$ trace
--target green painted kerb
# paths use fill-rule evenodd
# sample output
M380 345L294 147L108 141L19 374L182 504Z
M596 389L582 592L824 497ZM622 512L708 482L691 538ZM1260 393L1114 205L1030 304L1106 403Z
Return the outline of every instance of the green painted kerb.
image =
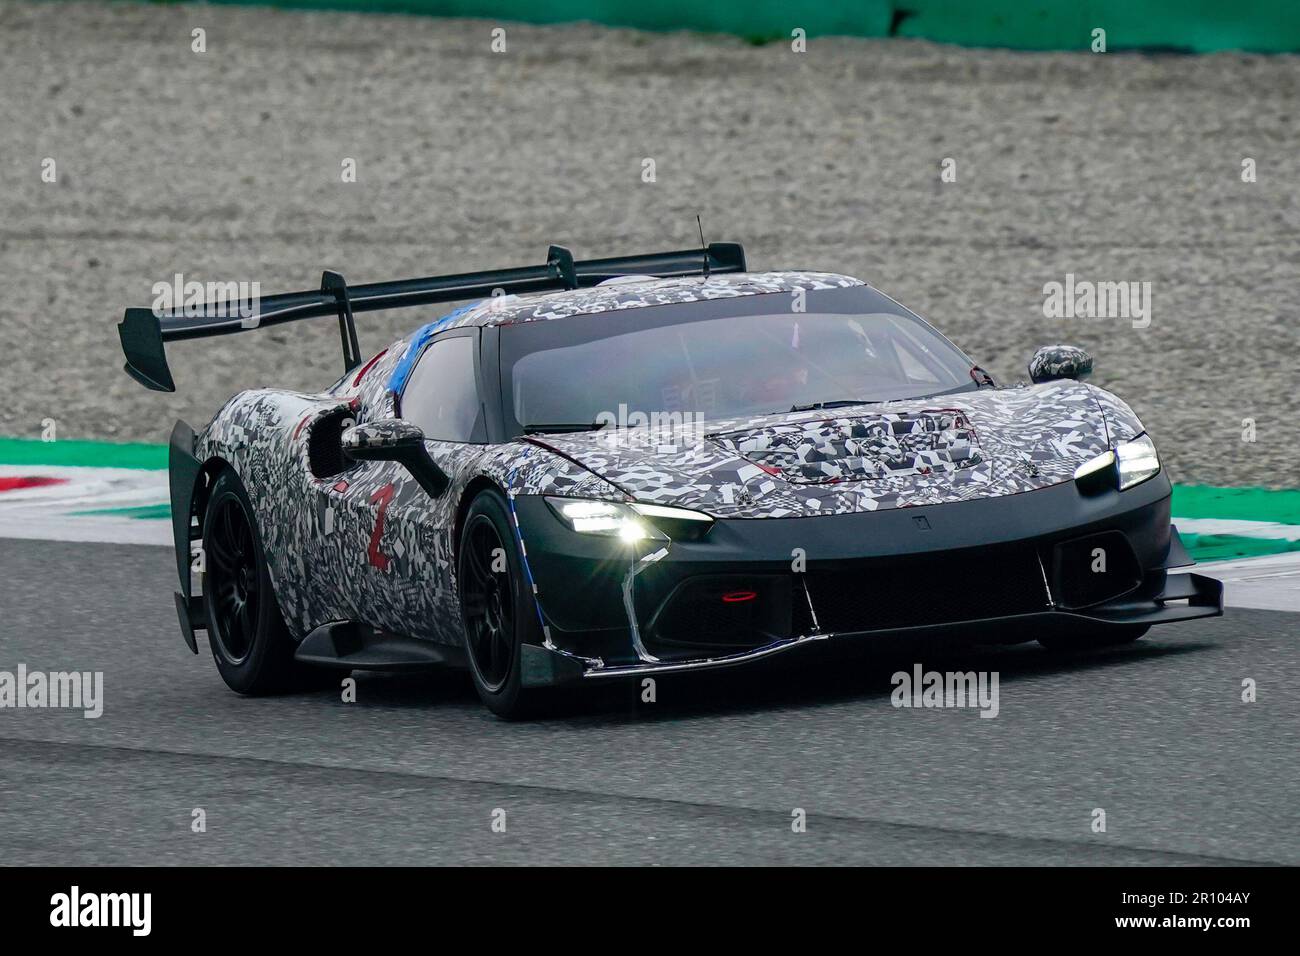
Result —
M1267 556L1300 550L1300 541L1248 537L1232 535L1204 535L1180 531L1180 538L1196 563L1232 560Z
M1300 524L1300 490L1273 490L1257 488L1224 488L1195 485L1176 485L1172 500L1172 512L1176 517L1201 518L1236 519L1279 522L1285 524Z
M1293 0L959 0L713 0L703 3L698 0L515 0L216 0L216 2L304 8L397 12L547 24L580 21L660 31L687 30L733 34L756 42L790 40L794 28L802 28L807 36L913 37L971 46L1085 51L1091 49L1094 29L1106 30L1106 50L1147 49L1207 52L1232 49L1265 52L1300 51L1300 4Z
M1174 489L1171 507L1175 524L1181 519L1207 518L1270 522L1289 525L1300 525L1300 490L1274 490L1255 488L1224 488L1195 485L1176 485ZM1201 562L1257 557L1300 550L1300 541L1282 538L1252 537L1230 534L1199 534L1180 528L1180 536L1195 560Z
M82 466L142 469L166 469L168 465L168 451L165 445L138 443L119 443L59 440L48 442L34 439L0 438L0 465Z
M165 520L171 518L171 511L169 502L152 505L96 509L72 512L72 515L118 517L151 520Z

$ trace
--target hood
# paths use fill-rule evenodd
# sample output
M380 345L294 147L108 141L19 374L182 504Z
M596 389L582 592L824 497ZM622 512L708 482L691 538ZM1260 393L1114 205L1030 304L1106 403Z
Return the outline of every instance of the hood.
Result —
M924 475L943 474L972 467L986 460L966 413L956 408L908 412L879 412L812 421L788 421L707 434L706 439L770 473L796 484L822 484L853 480L876 479L905 474Z
M701 428L670 431L641 429L536 436L530 440L582 465L636 500L698 509L719 517L786 517L879 510L1018 493L1070 480L1077 465L1106 450L1111 441L1104 404L1121 421L1113 430L1126 434L1141 428L1123 402L1092 386L1068 380L1035 385L981 390L925 399L711 422Z

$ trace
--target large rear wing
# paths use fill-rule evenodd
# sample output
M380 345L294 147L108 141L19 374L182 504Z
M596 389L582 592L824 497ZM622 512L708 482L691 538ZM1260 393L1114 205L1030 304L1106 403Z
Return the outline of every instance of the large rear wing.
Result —
M233 314L227 303L212 303L158 314L147 308L128 308L118 330L126 360L125 371L148 389L176 391L165 353L165 342L230 334L298 320L332 315L338 318L346 371L359 366L361 359L354 320L354 313L489 297L494 294L518 294L589 287L611 278L630 275L646 275L664 278L747 271L744 250L738 243L714 242L700 249L579 261L563 246L550 246L545 265L349 286L338 272L324 272L319 290L260 297L250 315Z

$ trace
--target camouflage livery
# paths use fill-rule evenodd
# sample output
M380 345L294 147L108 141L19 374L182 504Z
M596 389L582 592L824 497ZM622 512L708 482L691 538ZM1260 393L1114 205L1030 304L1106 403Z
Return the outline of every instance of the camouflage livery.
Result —
M1091 375L1093 364L1091 356L1083 349L1067 345L1050 345L1039 348L1031 357L1028 367L1031 381L1037 383L1066 378L1081 380Z
M455 327L552 320L572 315L721 298L862 285L860 280L831 274L789 272L714 276L709 278L620 280L589 289L534 296L501 296L461 310L398 341L320 395L262 389L241 392L222 408L199 436L194 454L203 463L217 458L236 470L254 503L280 609L296 639L327 622L356 620L411 637L452 644L464 642L454 562L456 517L480 487L495 487L507 496L550 495L652 503L697 509L719 519L763 519L835 515L1017 494L1072 480L1076 466L1143 430L1128 405L1099 388L1064 379L1031 386L991 387L929 399L717 421L675 434L636 428L527 436L496 445L427 441L428 453L452 480L448 492L432 500L400 464L323 458L312 437L336 435L349 423L390 421L395 415L394 370L439 331ZM546 594L537 597L545 621Z
M505 325L626 309L780 292L811 291L865 285L862 280L837 274L814 272L770 272L715 275L709 278L667 279L631 276L612 280L590 289L525 296L508 295L495 297L453 314L454 318L442 329L471 325Z

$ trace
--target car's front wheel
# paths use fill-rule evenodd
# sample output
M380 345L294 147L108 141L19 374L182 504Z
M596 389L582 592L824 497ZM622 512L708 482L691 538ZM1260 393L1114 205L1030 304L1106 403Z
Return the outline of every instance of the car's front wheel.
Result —
M475 687L484 704L501 718L516 719L536 714L541 691L522 687L521 646L527 638L535 641L540 631L534 597L528 588L504 498L495 491L483 491L473 500L463 521L458 552L458 581L469 664Z

